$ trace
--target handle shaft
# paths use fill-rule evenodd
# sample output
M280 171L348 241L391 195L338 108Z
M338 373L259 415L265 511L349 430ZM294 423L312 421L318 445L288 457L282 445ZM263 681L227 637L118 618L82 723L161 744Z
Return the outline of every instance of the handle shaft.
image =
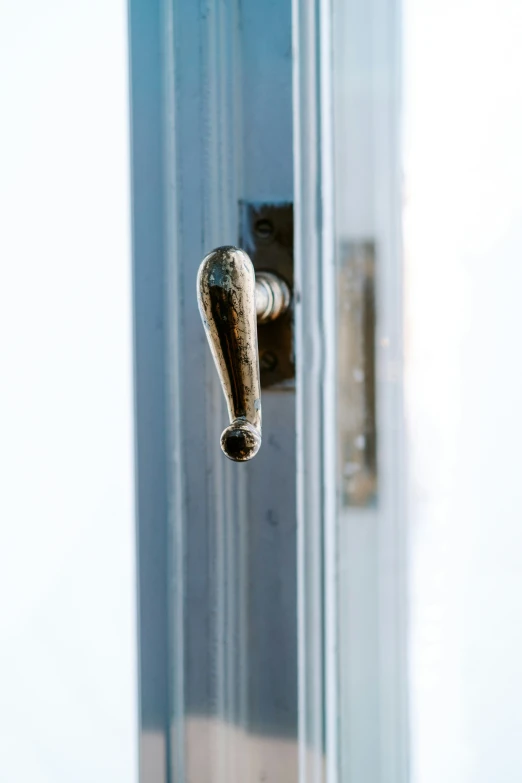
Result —
M260 382L257 334L256 289L254 268L247 254L243 251L231 246L215 249L202 260L198 275L198 305L225 396L231 423L224 431L221 437L221 446L226 456L235 461L246 461L255 456L261 446L261 415Z

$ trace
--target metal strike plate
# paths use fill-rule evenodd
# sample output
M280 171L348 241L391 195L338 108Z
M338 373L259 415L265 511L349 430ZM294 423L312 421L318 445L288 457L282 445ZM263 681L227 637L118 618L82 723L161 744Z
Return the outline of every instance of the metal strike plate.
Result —
M293 245L293 207L292 203L274 204L265 204L240 202L240 243L250 256L256 272L265 271L274 273L281 277L292 292L294 285ZM295 385L295 372L293 318L293 301L288 311L275 321L258 325L259 363L260 361L261 388L293 389Z
M337 407L340 483L344 505L366 507L375 504L378 487L377 458L375 325L376 321L375 268L375 245L370 241L344 243L340 250L337 261L337 384L338 394Z

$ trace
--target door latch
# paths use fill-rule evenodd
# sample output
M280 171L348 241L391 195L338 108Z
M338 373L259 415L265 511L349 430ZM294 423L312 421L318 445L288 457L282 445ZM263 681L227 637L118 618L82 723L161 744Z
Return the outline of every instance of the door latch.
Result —
M235 461L246 461L255 456L261 446L261 389L257 329L257 324L266 324L278 318L288 310L291 298L289 287L281 277L269 271L255 272L251 260L245 251L232 246L216 248L204 258L198 271L197 292L199 309L226 400L230 422L221 435L221 448L227 457Z

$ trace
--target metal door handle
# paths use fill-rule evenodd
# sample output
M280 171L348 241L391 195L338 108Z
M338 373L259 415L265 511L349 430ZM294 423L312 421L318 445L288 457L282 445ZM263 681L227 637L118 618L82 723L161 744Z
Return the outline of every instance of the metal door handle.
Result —
M230 420L221 437L221 448L227 457L235 461L246 461L255 456L261 446L261 401L257 325L273 320L286 311L290 303L290 292L285 282L272 272L259 272L256 277L252 263L246 252L231 245L215 249L204 258L198 271L197 292L199 309L227 403Z

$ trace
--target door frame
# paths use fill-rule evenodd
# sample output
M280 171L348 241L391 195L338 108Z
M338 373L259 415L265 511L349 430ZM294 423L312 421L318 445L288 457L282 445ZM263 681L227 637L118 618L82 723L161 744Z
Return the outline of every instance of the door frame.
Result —
M137 521L139 601L141 781L155 783L186 779L201 755L212 759L212 769L197 769L198 781L232 780L247 768L261 770L272 760L289 781L333 783L358 769L343 768L343 746L351 749L360 735L347 724L338 738L339 711L357 715L366 697L349 686L360 674L354 661L363 661L377 718L370 732L380 778L402 783L407 779L406 632L404 569L406 534L402 489L402 396L397 382L402 360L400 241L400 0L372 0L372 75L376 168L370 188L375 198L379 240L387 243L380 270L378 335L393 335L393 349L378 354L381 460L388 488L375 514L369 589L346 596L353 617L371 617L372 639L356 621L339 634L339 521L336 476L336 275L334 42L338 21L335 4L326 0L206 0L203 4L172 0L129 0L131 92ZM239 201L294 204L296 392L264 392L264 445L250 467L227 464L217 446L226 416L221 392L197 312L194 280L200 259L214 246L239 242ZM368 542L352 536L348 568L368 560ZM339 694L340 663L349 673L347 692ZM356 512L348 511L348 530L361 524ZM340 661L341 645L349 646L351 661ZM277 691L286 688L284 709L277 705ZM280 643L280 657L271 653L274 638ZM284 746L284 759L273 750Z

